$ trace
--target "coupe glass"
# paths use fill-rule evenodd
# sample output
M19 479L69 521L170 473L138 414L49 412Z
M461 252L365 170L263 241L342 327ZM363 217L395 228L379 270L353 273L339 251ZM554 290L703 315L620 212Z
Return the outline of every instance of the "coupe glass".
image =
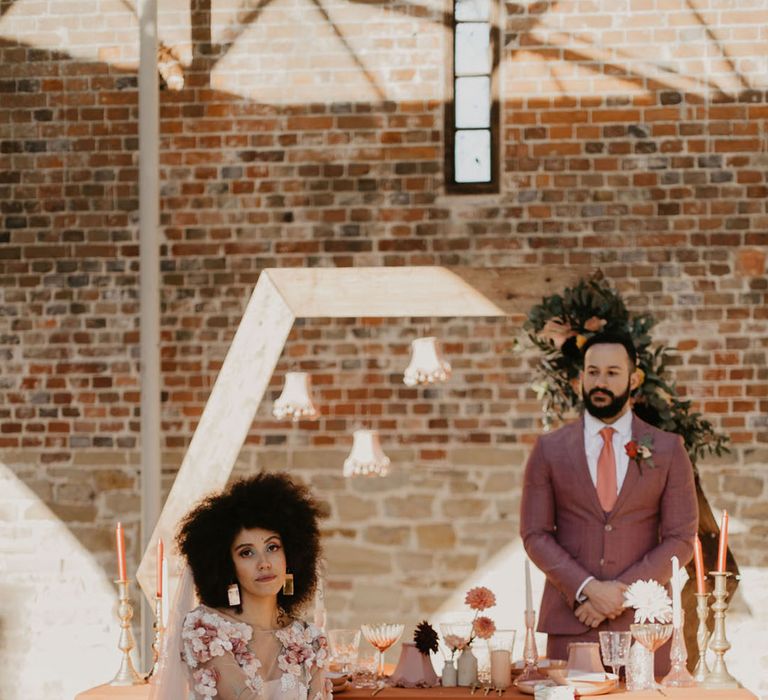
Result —
M351 673L358 656L358 649L360 638L360 629L332 629L328 631L330 647L334 657L341 666L341 672L347 674Z
M380 681L384 679L384 652L398 641L404 629L404 624L390 624L364 625L361 626L362 633L366 640L375 647L378 653L378 666L377 677Z
M627 663L629 651L631 643L632 633L628 631L599 631L599 638L602 659L604 664L611 667L613 674L618 678L620 669Z
M642 624L633 624L629 626L633 637L654 656L656 650L659 648L671 637L673 628L671 624L648 623ZM635 688L636 690L645 689L656 689L657 685L654 680L647 687L639 688Z

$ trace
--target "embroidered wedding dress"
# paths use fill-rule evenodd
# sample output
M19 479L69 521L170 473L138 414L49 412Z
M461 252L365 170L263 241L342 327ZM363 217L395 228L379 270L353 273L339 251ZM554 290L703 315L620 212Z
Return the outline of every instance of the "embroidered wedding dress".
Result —
M189 672L190 699L205 700L215 697L219 700L331 700L330 682L326 682L323 671L328 659L327 639L318 628L300 621L293 621L282 629L271 631L254 630L250 625L202 605L188 613L184 619L181 637L181 654Z

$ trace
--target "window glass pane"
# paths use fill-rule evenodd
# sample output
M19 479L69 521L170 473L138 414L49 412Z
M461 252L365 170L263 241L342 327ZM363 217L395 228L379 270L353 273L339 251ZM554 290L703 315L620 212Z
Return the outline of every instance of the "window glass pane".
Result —
M455 19L457 22L464 21L490 21L490 0L455 0Z
M455 128L490 128L490 77L467 77L457 79L455 93Z
M471 131L456 131L455 136L455 179L456 183L491 182L491 139L489 130L473 130Z
M490 74L490 25L486 23L465 23L456 25L455 46L455 75L476 74Z

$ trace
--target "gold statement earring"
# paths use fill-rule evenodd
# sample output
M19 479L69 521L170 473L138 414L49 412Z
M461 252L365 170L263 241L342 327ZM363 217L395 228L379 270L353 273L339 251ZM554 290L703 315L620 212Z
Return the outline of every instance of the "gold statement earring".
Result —
M294 593L294 577L292 573L286 573L285 579L283 584L282 591L285 596L292 596Z
M240 591L237 583L232 583L227 589L227 594L229 606L233 607L241 605Z

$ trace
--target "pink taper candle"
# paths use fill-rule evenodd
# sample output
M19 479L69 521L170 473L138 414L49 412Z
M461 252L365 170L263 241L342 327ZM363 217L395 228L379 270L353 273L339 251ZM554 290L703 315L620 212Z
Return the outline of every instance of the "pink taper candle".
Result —
M121 522L118 522L116 529L116 543L118 562L118 577L120 581L127 581L126 566L126 559L124 533L123 527Z
M533 610L532 601L531 579L530 576L530 565L528 560L526 558L525 563L525 583L526 605L526 612Z
M726 572L726 561L728 538L728 527L729 517L727 511L723 509L721 524L719 542L717 564L716 570L719 572Z
M705 594L707 593L705 580L702 545L698 536L696 534L694 546L694 559L696 576L697 592L699 594Z
M164 547L162 539L158 539L157 547L156 570L157 581L156 594L156 598L162 598L163 594L163 563Z

